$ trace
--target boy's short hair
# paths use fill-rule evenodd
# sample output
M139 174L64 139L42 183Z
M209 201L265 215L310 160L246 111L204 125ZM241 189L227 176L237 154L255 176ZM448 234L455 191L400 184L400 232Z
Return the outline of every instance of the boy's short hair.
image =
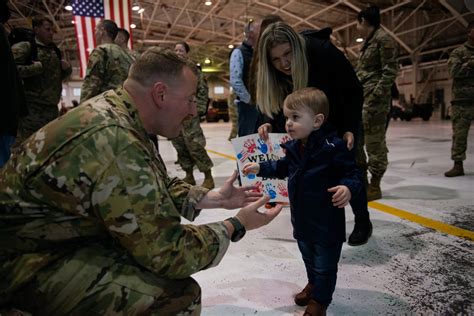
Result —
M284 101L284 107L291 110L301 110L302 108L306 108L312 110L316 114L323 114L326 121L329 114L329 102L324 92L316 88L312 87L308 87L295 91L287 96Z

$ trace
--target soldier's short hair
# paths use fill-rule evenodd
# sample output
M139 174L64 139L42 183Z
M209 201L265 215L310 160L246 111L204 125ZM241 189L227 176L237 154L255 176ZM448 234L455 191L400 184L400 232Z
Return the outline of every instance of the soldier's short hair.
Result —
M119 32L120 33L124 35L125 37L125 42L129 42L128 41L130 38L130 34L126 29L122 28L118 28L118 31L117 36Z
M118 28L117 24L114 21L106 19L100 22L100 26L103 28L106 33L111 39L115 39L118 33Z
M284 105L287 109L294 110L310 109L315 114L323 114L326 121L329 113L329 102L326 95L323 91L313 87L308 87L296 91L290 94L285 98Z
M361 23L363 18L367 22L372 26L377 28L380 24L380 10L377 6L373 5L370 6L360 11L357 18L359 22L360 23Z
M32 26L33 28L37 27L41 27L42 26L44 22L49 22L52 26L53 24L52 20L44 16L34 16L32 20Z
M157 80L161 80L165 82L169 83L182 74L183 67L189 67L197 77L198 75L198 70L194 62L187 58L178 55L171 49L159 47L151 47L138 57L136 61L131 66L128 77L144 86L148 87L154 84Z

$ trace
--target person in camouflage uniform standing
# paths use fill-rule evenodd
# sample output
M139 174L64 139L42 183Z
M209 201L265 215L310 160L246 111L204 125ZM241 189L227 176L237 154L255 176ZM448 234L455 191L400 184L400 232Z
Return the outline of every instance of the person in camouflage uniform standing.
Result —
M236 96L232 89L229 93L228 102L228 108L229 118L231 122L231 130L228 139L230 141L234 138L236 138L238 134L238 118L237 105L235 104Z
M32 20L32 24L35 35L35 41L37 49L37 60L32 60L32 45L29 41L20 42L12 46L12 51L19 74L23 81L23 85L29 114L20 120L19 134L17 141L18 143L24 140L39 129L59 116L59 111L58 104L60 100L62 88L62 81L68 77L72 71L70 64L60 58L58 49L53 42L54 29L52 21L45 17L37 17Z
M453 79L452 90L453 99L452 100L452 124L453 134L452 139L451 158L454 162L454 167L445 173L445 177L452 177L464 175L463 161L466 159L467 141L469 131L471 123L474 117L474 21L467 26L468 36L466 43L452 52L448 60L449 71Z
M101 44L94 48L89 58L86 73L82 87L80 101L81 103L105 91L116 88L122 85L127 76L131 64L133 60L131 55L114 42L115 37L117 36L118 30L116 23L110 20L103 20L96 26L95 33L96 41Z
M206 113L208 100L208 87L202 75L200 71L196 99L198 115L185 122L183 130L178 137L170 140L178 153L178 162L186 174L184 181L192 185L196 184L193 172L194 165L200 170L205 176L202 186L212 190L215 186L212 175L211 168L213 167L213 163L205 148L206 142L200 123L200 117ZM175 52L179 55L186 57L190 50L189 45L185 42L179 42L175 44Z
M363 133L357 155L358 163L367 175L367 168L371 175L370 183L367 188L367 197L368 201L380 199L382 195L380 185L381 180L388 166L388 151L385 138L386 134L386 122L391 103L391 88L395 80L398 70L398 65L397 61L398 51L396 44L380 25L380 17L379 8L374 5L361 11L358 16L357 29L366 40L362 47L357 67L357 74L364 90L364 100L362 116L363 122ZM364 143L368 158L368 160L364 151Z
M177 137L186 118L196 115L195 99L197 76L195 66L168 49L154 47L147 50L133 65L124 86L100 95L69 111L24 142L0 172L0 314L16 309L36 315L200 315L200 286L190 276L194 273L218 264L228 248L230 239L235 242L248 230L266 225L282 210L280 205L262 214L256 211L270 199L254 192L255 187L236 187L232 184L237 176L236 171L219 191L211 191L168 176L165 165L148 137L150 133L170 137ZM222 221L199 225L181 224L181 216L191 220L198 216L201 208L234 208L244 206L235 217Z
M130 39L130 34L126 29L122 28L118 28L118 32L116 37L115 38L114 42L117 44L123 49L131 56L133 60L135 60L139 57L139 53L137 51L129 49L128 44L128 43Z

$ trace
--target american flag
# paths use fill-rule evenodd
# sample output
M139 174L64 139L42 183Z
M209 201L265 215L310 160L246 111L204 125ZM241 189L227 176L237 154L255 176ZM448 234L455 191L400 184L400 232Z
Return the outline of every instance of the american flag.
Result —
M95 34L95 26L103 19L109 19L114 21L118 27L126 29L131 33L130 28L131 21L130 0L73 0L72 3L76 37L80 60L81 77L84 77L87 67L87 62L90 54L96 45ZM130 37L129 46L131 48L132 37Z

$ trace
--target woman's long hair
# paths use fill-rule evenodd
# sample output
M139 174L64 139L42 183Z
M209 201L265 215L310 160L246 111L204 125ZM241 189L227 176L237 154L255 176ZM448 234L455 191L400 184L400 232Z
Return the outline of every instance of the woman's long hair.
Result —
M308 64L306 56L305 42L302 36L295 32L288 24L281 22L272 23L262 34L258 46L258 56L259 62L257 72L256 99L257 106L261 112L271 118L276 114L280 112L283 106L283 101L288 93L298 90L307 86L308 78ZM270 59L270 52L272 48L284 43L289 43L292 50L291 71L292 90L288 92L288 78L274 67Z
M283 19L277 15L266 15L262 20L260 26L260 31L257 38L256 43L254 46L253 53L250 66L250 70L248 78L248 90L251 97L251 101L254 105L256 102L256 82L257 78L256 77L257 73L258 61L258 45L260 37L267 27L273 23L281 21L283 23Z

